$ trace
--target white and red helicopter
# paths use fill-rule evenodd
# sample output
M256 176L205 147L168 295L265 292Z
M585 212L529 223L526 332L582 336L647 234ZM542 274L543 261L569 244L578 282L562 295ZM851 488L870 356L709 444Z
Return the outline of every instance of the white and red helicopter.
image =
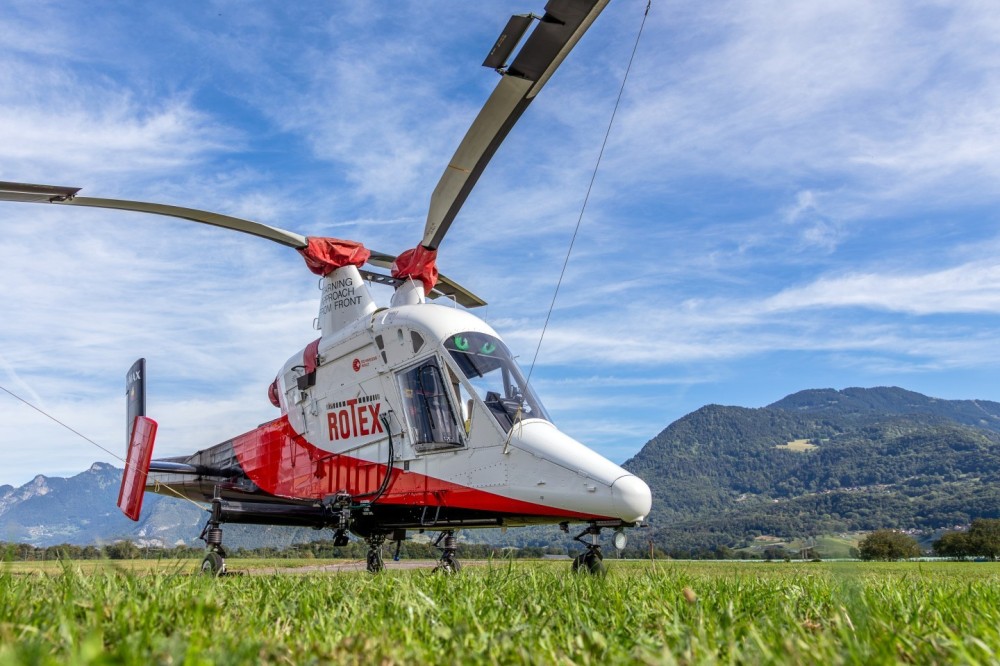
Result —
M0 200L109 208L171 216L258 236L296 249L323 282L318 321L320 337L290 357L265 392L281 415L256 429L187 456L151 460L157 424L145 415L145 365L141 359L127 372L128 453L118 504L127 516L137 521L146 490L209 503L212 510L201 536L209 549L201 565L205 573L225 573L224 522L332 528L338 545L346 544L349 531L367 540L367 568L374 573L383 569L382 547L386 538L402 543L409 531L439 531L440 571L457 571L455 530L537 524L586 525L577 538L587 550L573 560L573 570L603 572L599 535L604 527L614 529L614 546L625 547L623 528L643 523L651 507L651 493L645 482L557 429L497 332L467 310L486 303L450 279L437 274L436 250L486 165L512 126L610 0L549 0L543 16L512 16L484 63L503 76L465 136L432 194L425 231L419 246L395 256L370 251L358 242L302 235L244 219L170 205L76 196L79 188L0 182ZM365 282L394 286L390 307L377 307ZM427 303L441 296L467 309ZM513 51L537 19L537 23L512 61ZM368 270L368 266L390 270L390 274Z

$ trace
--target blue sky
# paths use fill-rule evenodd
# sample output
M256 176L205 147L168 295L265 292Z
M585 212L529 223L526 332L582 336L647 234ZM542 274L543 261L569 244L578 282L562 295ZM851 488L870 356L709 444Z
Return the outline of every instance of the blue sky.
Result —
M938 397L1000 400L998 202L1000 191L1000 16L993 3L833 0L803 3L655 1L532 380L559 426L615 461L624 461L671 421L709 402L760 407L804 388L897 385ZM9 0L0 19L0 179L84 187L82 195L156 201L220 211L304 233L356 239L394 254L419 242L431 189L498 77L479 65L510 13L542 10L543 2L210 2L130 3ZM264 241L193 224L118 212L0 203L0 382L110 449L124 450L124 372L139 355L149 359L150 412L160 423L158 454L192 452L275 417L265 390L284 360L311 339L318 302L316 282L293 251ZM439 268L490 302L483 314L527 365L532 357L642 15L644 1L614 0L508 136L440 248ZM36 474L70 475L111 457L0 393L0 483L22 484Z

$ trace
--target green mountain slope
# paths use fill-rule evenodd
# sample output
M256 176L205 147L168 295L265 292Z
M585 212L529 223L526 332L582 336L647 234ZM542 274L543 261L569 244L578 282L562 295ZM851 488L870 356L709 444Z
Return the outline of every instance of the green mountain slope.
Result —
M698 547L722 544L732 546L762 534L788 537L888 527L932 530L967 523L974 517L997 517L1000 505L1000 403L939 400L897 388L802 391L760 410L710 405L679 419L650 441L624 466L646 480L653 490L654 507L649 519L657 542L664 546Z

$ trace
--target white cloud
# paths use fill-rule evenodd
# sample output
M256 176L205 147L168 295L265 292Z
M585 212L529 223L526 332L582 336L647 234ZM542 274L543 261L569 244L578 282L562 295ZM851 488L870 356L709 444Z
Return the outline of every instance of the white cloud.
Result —
M195 108L183 96L156 100L151 103L142 102L131 92L108 81L84 81L75 73L47 70L23 63L8 63L0 74L0 109L0 158L3 164L1 173L5 178L49 182L57 178L93 182L108 175L132 172L163 172L192 164L210 154L236 147L237 133L211 120L209 115Z
M795 311L814 308L860 307L924 315L954 313L979 313L1000 314L1000 265L995 261L979 261L942 270L925 273L866 273L822 278L806 286L788 289L765 300L761 305L762 312Z

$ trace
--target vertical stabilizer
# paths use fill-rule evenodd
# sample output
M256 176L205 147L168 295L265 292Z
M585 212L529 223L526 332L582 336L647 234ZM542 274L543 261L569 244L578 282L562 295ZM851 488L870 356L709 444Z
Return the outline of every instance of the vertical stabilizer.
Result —
M130 445L136 416L145 416L146 412L145 391L145 358L140 358L129 369L126 376L126 404L127 408L126 425L126 445Z
M126 383L127 422L126 426L128 445L126 460L118 501L118 506L127 517L134 521L138 520L141 509L157 427L156 422L146 417L145 386L145 359L141 358L132 365L127 374Z

